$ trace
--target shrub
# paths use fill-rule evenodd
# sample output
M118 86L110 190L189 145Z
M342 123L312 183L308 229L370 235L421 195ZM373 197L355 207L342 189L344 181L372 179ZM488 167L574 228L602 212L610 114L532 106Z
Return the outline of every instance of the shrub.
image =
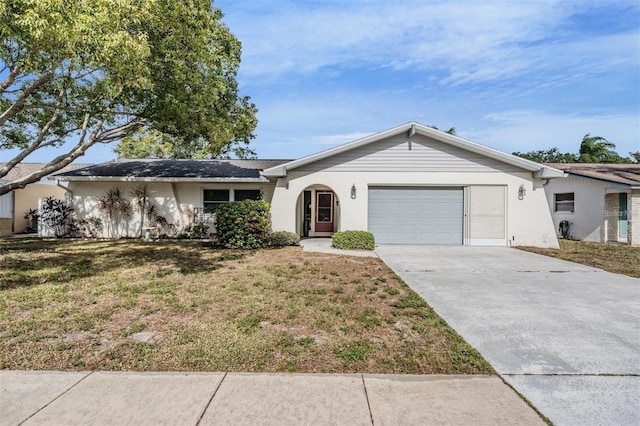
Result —
M269 236L268 242L270 246L278 247L289 246L295 246L299 245L300 241L300 237L296 234L291 232L285 231L274 231Z
M179 239L204 239L208 237L208 226L202 222L198 221L198 222L187 224L182 231L178 236Z
M77 226L79 235L88 238L97 238L99 234L103 231L103 222L101 218L94 216L90 216L85 219L80 220L77 222Z
M268 237L270 232L269 205L266 201L260 200L246 200L226 203L219 205L215 212L216 220L215 225L218 239L221 245L227 248L246 249L251 249L265 247L268 242Z
M52 230L54 236L58 238L75 236L77 232L77 225L74 217L74 210L72 206L63 200L56 199L52 197L46 197L42 203L39 214L43 225Z
M374 236L370 233L366 231L341 231L333 234L332 239L332 246L339 249L350 250L358 249L363 250L373 250L375 247L375 243Z

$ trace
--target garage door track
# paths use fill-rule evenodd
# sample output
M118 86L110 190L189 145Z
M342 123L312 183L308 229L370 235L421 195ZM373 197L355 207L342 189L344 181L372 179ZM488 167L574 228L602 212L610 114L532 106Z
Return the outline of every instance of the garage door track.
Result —
M500 375L553 422L560 425L619 424L640 424L640 280L511 248L495 247L394 246L379 246L376 252L410 287L418 293L457 331L488 360Z

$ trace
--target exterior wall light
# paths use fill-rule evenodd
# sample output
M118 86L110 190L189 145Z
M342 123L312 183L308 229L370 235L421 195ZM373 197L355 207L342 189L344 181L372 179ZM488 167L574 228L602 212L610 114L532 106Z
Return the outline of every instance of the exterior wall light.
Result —
M525 195L526 195L526 190L523 184L521 184L518 190L518 198L519 200L523 200Z
M351 188L351 199L356 199L357 195L357 190L355 184L356 183L354 183Z

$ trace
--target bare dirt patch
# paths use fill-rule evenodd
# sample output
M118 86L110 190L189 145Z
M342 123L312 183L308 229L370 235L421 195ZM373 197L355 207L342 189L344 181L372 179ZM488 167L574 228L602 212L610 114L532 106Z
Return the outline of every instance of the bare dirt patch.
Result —
M403 373L492 373L491 367L415 294L379 259L305 253L294 247L275 250L241 251L217 250L195 242L65 241L0 240L0 369L211 371L263 371Z

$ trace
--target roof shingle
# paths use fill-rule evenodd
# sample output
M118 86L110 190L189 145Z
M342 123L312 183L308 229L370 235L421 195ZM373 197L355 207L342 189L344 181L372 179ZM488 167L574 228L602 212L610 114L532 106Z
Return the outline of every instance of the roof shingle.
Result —
M54 175L56 177L63 178L67 177L80 178L159 178L170 179L174 178L183 179L189 178L198 179L212 178L217 179L223 178L236 179L261 179L261 170L285 163L291 160L223 160L165 159L124 159L94 165Z
M593 163L550 163L547 165L571 174L622 184L633 186L640 186L640 164L615 164Z

